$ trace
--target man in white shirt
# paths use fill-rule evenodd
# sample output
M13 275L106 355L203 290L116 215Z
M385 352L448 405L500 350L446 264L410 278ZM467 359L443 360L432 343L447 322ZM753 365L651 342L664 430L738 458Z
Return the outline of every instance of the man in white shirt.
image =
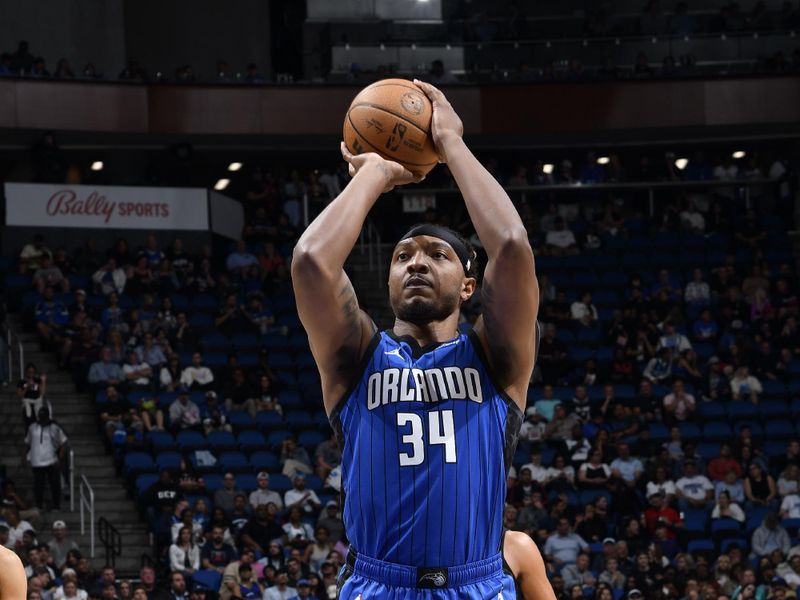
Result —
M533 443L541 442L543 438L546 426L541 415L540 415L534 405L526 409L526 418L521 427L519 436L521 440L527 441Z
M628 443L619 443L617 446L617 452L618 456L610 464L612 475L621 479L625 482L628 487L635 488L643 473L643 467L640 459L630 456L630 449Z
M25 457L32 467L34 478L34 495L36 506L41 511L44 506L44 491L45 481L49 482L52 499L52 510L60 510L61 500L61 475L59 467L59 461L64 459L67 437L61 427L50 421L50 412L48 406L44 406L39 409L37 422L30 424L25 439L27 450Z
M687 284L684 292L684 296L686 303L693 307L706 306L710 303L711 294L709 284L703 280L703 273L701 269L697 268L693 270L693 280Z
M664 327L664 334L659 339L658 345L657 349L668 348L672 351L672 356L676 357L683 351L692 349L692 345L686 336L678 332L674 324L668 321Z
M199 407L189 399L188 389L184 388L180 388L178 398L169 406L169 415L171 427L177 430L195 428L200 427L200 414Z
M701 508L707 508L714 495L714 488L709 479L703 475L698 474L696 468L696 462L692 459L688 459L684 461L684 476L679 479L676 483L676 488L679 506L682 511Z
M263 600L288 600L298 595L295 588L289 587L288 582L289 584L288 573L282 572L276 576L276 585L266 588L263 595Z
M558 256L571 255L578 254L577 242L574 233L566 227L563 217L558 216L554 222L554 229L547 232L545 239L545 244L550 254Z
M317 512L321 507L321 502L314 491L306 489L306 483L304 474L296 474L294 478L294 488L287 491L284 497L284 502L288 511L295 505L299 506L304 512L308 514Z
M780 517L783 519L800 519L800 495L796 494L789 494L783 498L780 508Z
M34 531L33 526L28 521L20 519L18 509L14 506L5 509L6 515L6 521L8 529L8 538L5 547L16 551L22 548L23 536L26 531Z
M146 362L140 362L138 355L133 349L128 354L127 360L122 369L123 374L127 382L129 387L138 388L149 388L151 383L150 379L152 375L152 369Z
M192 365L185 367L181 374L180 381L181 385L185 386L191 389L208 389L214 380L214 376L211 370L206 366L202 364L202 356L199 352L195 352L192 356Z
M538 450L532 452L530 456L531 462L522 466L521 469L527 469L531 472L531 479L541 484L545 483L547 477L548 471L547 467L542 466L541 462L542 454Z
M579 322L585 326L589 326L598 320L598 313L596 308L592 303L591 293L589 291L581 293L580 300L573 302L570 308L571 318Z
M258 473L257 478L257 482L258 488L252 492L249 497L249 502L254 511L257 506L269 504L270 502L274 503L280 512L283 508L283 501L278 493L269 489L269 474L264 471Z

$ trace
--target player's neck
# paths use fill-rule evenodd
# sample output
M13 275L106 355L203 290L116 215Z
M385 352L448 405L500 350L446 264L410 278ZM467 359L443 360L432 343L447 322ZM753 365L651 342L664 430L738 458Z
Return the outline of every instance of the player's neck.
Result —
M399 337L406 336L412 337L421 348L432 344L444 342L451 340L458 336L458 323L459 313L456 313L441 321L433 321L422 323L418 323L406 321L396 318L393 330L394 334Z

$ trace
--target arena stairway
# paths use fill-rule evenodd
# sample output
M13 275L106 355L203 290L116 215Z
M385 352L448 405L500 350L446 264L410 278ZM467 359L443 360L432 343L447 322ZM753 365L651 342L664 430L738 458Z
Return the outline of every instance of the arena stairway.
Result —
M52 522L57 519L64 520L85 557L89 555L90 541L87 516L86 535L80 535L79 488L80 475L85 475L94 492L95 500L95 519L105 518L120 532L122 553L115 561L117 574L124 576L138 575L143 553L152 554L152 549L146 525L139 517L135 502L128 496L123 479L117 475L111 454L107 454L100 434L97 429L93 401L90 395L77 392L69 374L58 369L55 357L51 353L41 351L36 333L24 333L21 320L15 315L11 315L8 322L23 342L25 362L35 362L40 372L47 374L47 395L53 407L54 419L65 431L74 454L75 474L75 512L69 512L68 490L65 489L60 511L47 511L38 530L40 540L49 541ZM25 434L20 405L15 392L19 377L17 369L11 384L2 390L2 404L0 408L0 463L5 467L7 475L15 481L18 492L27 503L33 504L33 477L30 469L21 465L21 453ZM95 568L101 568L106 561L105 551L98 534L96 521L95 553L92 563ZM49 490L47 490L44 503L49 504Z

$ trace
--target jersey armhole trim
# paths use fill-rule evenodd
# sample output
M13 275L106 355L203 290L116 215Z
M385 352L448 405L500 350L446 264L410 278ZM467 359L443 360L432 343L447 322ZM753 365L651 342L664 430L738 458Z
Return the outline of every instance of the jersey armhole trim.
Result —
M369 363L372 359L376 348L380 342L381 338L381 332L377 329L365 350L357 368L354 372L351 384L343 395L337 402L328 418L335 431L341 433L341 426L337 429L336 424L339 420L339 415L349 397L352 395Z

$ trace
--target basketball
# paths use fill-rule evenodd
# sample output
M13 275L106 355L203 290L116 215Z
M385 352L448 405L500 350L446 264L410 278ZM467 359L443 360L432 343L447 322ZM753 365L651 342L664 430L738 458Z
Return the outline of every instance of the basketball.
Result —
M385 158L399 163L418 176L426 175L439 161L430 133L432 106L426 95L414 83L401 79L384 79L364 88L352 101L344 121L343 138L348 150L354 154L376 152Z

